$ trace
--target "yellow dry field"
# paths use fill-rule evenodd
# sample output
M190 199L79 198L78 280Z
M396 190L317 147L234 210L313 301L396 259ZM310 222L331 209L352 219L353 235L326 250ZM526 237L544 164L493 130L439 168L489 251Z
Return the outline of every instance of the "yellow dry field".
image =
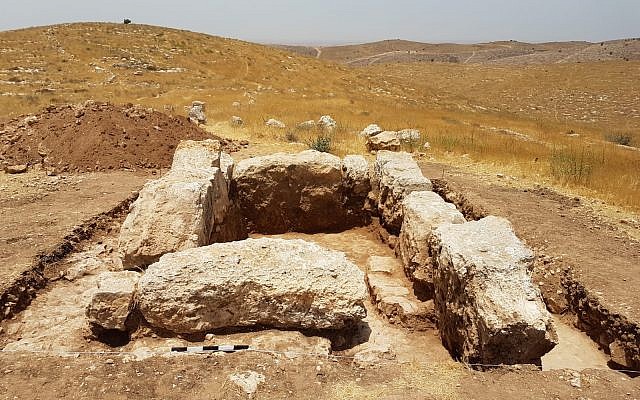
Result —
M429 158L469 168L516 177L523 182L536 183L595 198L635 211L640 210L640 152L634 146L639 146L640 62L612 62L511 66L461 65L429 63L382 65L364 68L352 68L245 42L172 29L135 25L85 23L0 32L0 119L37 111L47 105L88 100L135 103L182 115L192 100L206 101L211 131L279 144L289 142L310 143L325 133L297 128L298 123L328 114L339 122L338 129L329 136L334 154L365 153L364 141L356 134L370 123L378 123L387 131L413 127L422 131L421 141L407 145L407 150L426 153ZM290 128L266 129L265 120L276 117ZM233 114L245 120L243 128L233 128L227 123ZM430 142L430 150L424 150L423 142ZM622 147L611 140L631 144Z

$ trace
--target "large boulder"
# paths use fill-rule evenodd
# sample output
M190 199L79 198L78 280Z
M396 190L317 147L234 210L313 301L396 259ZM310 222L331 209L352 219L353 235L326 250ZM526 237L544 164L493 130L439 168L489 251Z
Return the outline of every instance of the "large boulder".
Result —
M144 267L158 260L163 254L210 244L217 227L224 222L230 203L228 197L227 184L219 168L212 168L208 170L199 170L189 171L185 170L171 171L160 179L147 182L140 192L121 228L119 239L119 248L123 256L123 266L128 269Z
M428 178L423 176L421 170L410 154L403 152L380 151L377 155L372 176L372 186L378 205L378 209L381 219L382 225L393 234L398 234L402 224L402 202L407 195L415 191L432 191L432 185Z
M381 150L396 151L400 151L401 142L400 138L397 132L391 131L385 131L372 136L367 137L366 144L368 151L377 151Z
M146 266L158 260L163 254L218 242L242 239L246 237L246 231L242 225L238 208L231 203L228 196L229 184L233 174L234 162L229 155L220 152L220 143L211 139L203 141L183 141L177 146L171 169L164 177L145 184L121 228L119 239L119 247L122 254L124 267L129 269Z
M452 203L446 203L437 193L424 191L411 192L402 202L402 209L403 221L399 237L399 252L404 265L405 274L413 281L419 284L430 298L433 294L433 276L434 264L430 252L429 241L432 236L432 230L444 223L464 223L465 219Z
M341 159L332 155L312 150L294 154L279 153L240 161L235 169L233 181L233 188L234 197L241 207L249 231L265 233L281 233L289 231L308 232L321 232L343 230L347 225L348 211L343 202L342 165Z
M454 356L468 363L499 364L540 363L540 358L557 344L557 337L551 316L546 309L539 291L532 283L529 271L534 258L533 254L515 235L509 222L504 219L490 216L481 220L459 224L443 224L433 231L433 251L437 256L438 265L434 272L435 300L439 330L444 344Z
M129 316L134 307L134 297L140 274L132 271L123 271L121 272L103 272L97 278L97 290L94 294L86 310L86 315L92 327L107 330L127 331L126 323Z
M363 273L340 252L332 251L304 241L263 238L213 245L165 255L156 263L150 266L140 281L137 298L139 310L151 325L178 333L199 333L221 328L263 326L291 329L340 329L351 326L366 316L364 301L367 293Z

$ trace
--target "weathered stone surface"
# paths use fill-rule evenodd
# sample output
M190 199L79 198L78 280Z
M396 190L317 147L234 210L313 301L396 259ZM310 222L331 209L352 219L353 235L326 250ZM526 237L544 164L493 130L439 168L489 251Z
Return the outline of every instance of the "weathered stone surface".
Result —
M337 122L330 116L328 115L325 115L321 116L317 124L317 126L323 129L333 129L337 126Z
M146 266L158 260L162 254L210 244L217 227L226 219L229 202L226 182L219 168L210 168L190 171L186 170L171 171L161 178L145 184L121 228L119 239L119 248L123 256L123 266L128 269Z
M368 151L377 151L381 150L396 151L400 150L401 141L399 137L397 132L391 131L385 131L380 133L373 136L368 136L366 144Z
M400 141L405 142L416 142L420 140L421 136L421 134L419 130L415 129L404 129L397 132Z
M368 163L364 157L356 155L347 155L342 162L342 181L344 196L344 205L348 214L348 218L347 225L351 226L356 225L366 225L370 220L369 203L368 199L371 188L369 173L370 168Z
M200 101L193 101L188 114L188 118L191 122L199 124L203 124L207 122L207 119L205 113L205 103Z
M366 138L377 135L378 134L383 132L383 130L379 125L375 124L370 124L370 125L366 127L363 131L360 132L360 136L366 137Z
M97 279L97 284L98 288L86 310L86 314L90 324L103 329L126 331L126 321L134 307L134 296L140 275L139 273L131 271L123 271L121 272L104 272L99 275Z
M220 167L220 162L221 146L219 141L209 139L202 141L184 140L179 143L174 153L171 169L173 171L183 170L206 169L214 167Z
M366 281L372 302L385 317L391 322L413 330L424 330L436 328L436 319L433 301L419 301L409 288L410 282L402 278L402 267L397 259L389 257L370 256L367 266Z
M332 251L304 241L262 238L213 245L165 255L156 263L150 266L139 282L138 305L142 314L151 325L179 333L194 333L229 327L265 326L298 329L339 329L350 326L366 316L363 302L366 296L364 274L340 252Z
M271 127L277 128L281 129L286 128L286 125L282 122L273 118L266 121L266 126Z
M265 233L281 233L289 231L308 232L333 231L345 229L348 213L344 203L342 176L342 162L340 158L326 153L309 150L294 154L286 154L282 153L242 160L236 167L233 180L234 197L241 207L249 231Z
M539 291L532 283L528 270L533 260L533 254L515 235L509 222L504 219L490 216L481 220L459 224L443 224L434 230L433 251L437 256L438 265L434 272L435 300L439 328L443 342L453 355L469 363L493 364L540 363L540 358L554 347L557 342L557 335L550 315L546 309Z
M432 230L443 223L464 223L465 219L453 204L445 202L440 196L433 192L419 191L407 194L402 203L402 209L403 221L399 237L399 253L403 261L405 273L411 280L421 285L423 290L427 291L430 297L433 293L433 261L430 253L429 240L432 235Z
M399 234L402 222L402 202L407 195L415 191L431 191L432 187L431 182L423 174L409 153L401 152L379 151L377 155L372 178L372 184L374 196L377 200L379 213L381 218L382 225L393 234Z

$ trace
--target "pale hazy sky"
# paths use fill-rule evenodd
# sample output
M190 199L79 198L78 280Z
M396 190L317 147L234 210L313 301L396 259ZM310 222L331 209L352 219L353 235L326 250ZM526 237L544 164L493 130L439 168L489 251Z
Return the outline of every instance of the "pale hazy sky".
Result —
M342 0L306 1L282 0L267 1L143 0L0 0L0 30L78 21L108 21L119 22L126 17L138 23L166 26L265 43L320 44L359 42L398 38L430 42L456 41L461 42L475 42L496 40L547 41L582 40L597 41L640 36L640 0L405 0Z

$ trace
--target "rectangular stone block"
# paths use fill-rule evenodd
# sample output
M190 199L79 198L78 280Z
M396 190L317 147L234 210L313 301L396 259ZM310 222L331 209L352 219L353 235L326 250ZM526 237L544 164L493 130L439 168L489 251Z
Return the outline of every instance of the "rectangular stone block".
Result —
M438 316L438 325L443 342L453 356L467 363L498 364L541 363L540 358L557 344L557 335L550 315L546 309L538 289L532 283L529 271L534 255L516 236L508 220L490 216L481 220L459 224L444 224L435 229L432 252L437 256L437 267L434 272L435 305Z
M444 223L460 224L466 222L463 216L452 203L446 203L437 193L424 191L413 192L406 196L402 203L403 222L399 237L399 253L404 265L405 275L414 282L420 285L422 290L426 292L428 296L433 296L433 275L434 265L429 245L433 229Z
M405 152L378 151L371 180L377 202L382 225L391 233L395 235L399 233L402 223L402 202L409 193L416 191L432 191L431 182L422 173L419 167L410 154Z

